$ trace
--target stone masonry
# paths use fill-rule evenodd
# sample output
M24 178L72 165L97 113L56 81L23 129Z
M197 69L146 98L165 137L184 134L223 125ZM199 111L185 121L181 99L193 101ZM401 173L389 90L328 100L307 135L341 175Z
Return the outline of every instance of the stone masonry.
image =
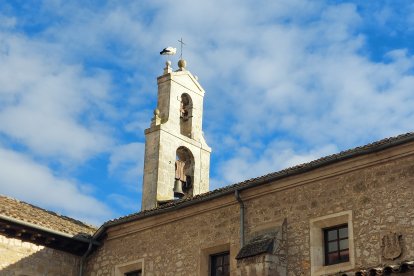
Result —
M73 246L79 246L79 242L73 242L70 237L81 236L85 237L94 233L97 229L81 222L12 198L0 195L0 276L73 276L78 275L81 256L86 251L88 244L86 244L86 248L81 250L79 255L74 254Z
M67 253L31 243L12 238L8 238L4 236L0 235L0 276L19 276L23 275L38 276L74 276L78 275L80 257Z
M310 221L315 218L347 211L352 214L354 263L346 272L351 273L363 268L395 263L414 258L414 141L410 143L332 163L309 171L284 177L240 192L245 205L245 228L246 242L259 234L279 229L285 219L287 224L285 275L311 275L311 259L310 238ZM248 261L237 262L235 258L240 249L240 207L233 194L221 192L224 195L185 207L180 208L186 201L171 206L162 211L118 224L109 225L102 246L89 257L87 268L87 276L114 275L115 267L127 263L139 262L144 275L208 275L208 260L209 254L230 250L231 275L269 275L266 269L275 269L265 261L272 260L272 256L257 256L257 266ZM384 233L397 232L401 234L402 254L393 260L383 259L381 240ZM331 275L345 272L339 269Z

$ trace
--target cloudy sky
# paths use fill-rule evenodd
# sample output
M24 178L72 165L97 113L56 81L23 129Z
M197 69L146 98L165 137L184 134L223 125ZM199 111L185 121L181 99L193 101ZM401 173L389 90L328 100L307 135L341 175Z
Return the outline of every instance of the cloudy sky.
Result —
M144 129L149 126L153 110L156 106L156 77L162 73L165 61L158 51L167 46L179 47L178 39L182 38L187 44L183 50L188 69L197 76L205 91L204 131L208 143L213 149L211 164L211 188L217 188L315 159L319 157L413 130L414 112L414 3L408 0L348 1L267 0L261 1L219 0L203 1L186 0L164 1L63 1L58 0L30 1L0 1L0 193L97 225L106 220L140 210L144 144ZM174 66L178 59L176 55L172 60Z

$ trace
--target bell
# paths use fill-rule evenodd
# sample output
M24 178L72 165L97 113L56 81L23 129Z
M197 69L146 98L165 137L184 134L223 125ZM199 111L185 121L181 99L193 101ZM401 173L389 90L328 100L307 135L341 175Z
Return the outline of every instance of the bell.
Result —
M182 189L182 183L179 179L175 179L173 193L174 191L174 197L179 198L183 197L184 195L184 193Z

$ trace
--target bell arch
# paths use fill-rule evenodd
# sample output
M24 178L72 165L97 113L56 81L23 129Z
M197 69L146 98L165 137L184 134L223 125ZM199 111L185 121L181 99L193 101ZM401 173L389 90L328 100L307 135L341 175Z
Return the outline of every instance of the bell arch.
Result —
M193 102L189 94L185 93L184 92L181 96L180 111L180 132L181 134L191 138L192 136L192 127L193 107Z
M195 164L194 157L191 151L187 148L181 145L176 151L175 171L174 192L174 197L179 198L186 196L193 196L193 190L194 170Z

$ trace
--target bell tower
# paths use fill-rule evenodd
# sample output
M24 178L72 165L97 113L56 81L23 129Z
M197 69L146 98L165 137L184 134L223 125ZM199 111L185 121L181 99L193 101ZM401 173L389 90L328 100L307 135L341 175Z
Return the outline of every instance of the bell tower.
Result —
M174 72L171 67L171 62L167 60L163 75L157 78L158 88L158 100L150 128L145 130L146 139L142 199L142 210L152 209L164 203L183 197L189 197L209 191L209 172L211 148L207 144L203 136L202 129L203 101L205 92L197 80L186 68L186 61L181 59L178 63L179 69Z

